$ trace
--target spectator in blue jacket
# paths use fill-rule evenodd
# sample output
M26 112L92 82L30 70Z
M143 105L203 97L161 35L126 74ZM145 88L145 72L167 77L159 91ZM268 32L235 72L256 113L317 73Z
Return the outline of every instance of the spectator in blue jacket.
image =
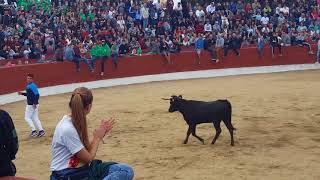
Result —
M198 59L197 57L197 64L200 64L201 51L202 52L204 48L204 40L202 34L198 34L198 36L195 41L195 47Z
M35 138L36 137L41 137L45 135L45 133L38 115L39 103L39 97L40 97L38 89L36 85L33 81L34 75L32 74L28 74L27 77L27 83L26 92L18 92L19 95L23 95L27 97L27 103L25 113L25 119L31 128L32 130L30 136ZM39 131L37 131L35 125L36 125Z

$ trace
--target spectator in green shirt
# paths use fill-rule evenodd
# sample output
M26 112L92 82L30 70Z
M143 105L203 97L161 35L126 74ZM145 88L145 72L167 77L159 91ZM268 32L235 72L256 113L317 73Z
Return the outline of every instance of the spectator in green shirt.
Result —
M101 62L101 76L103 76L104 75L105 63L108 58L110 55L110 48L107 42L103 39L102 41L101 50L102 57Z
M97 60L101 60L101 70L100 75L103 76L104 74L105 66L105 62L108 57L109 55L110 57L110 48L107 43L103 43L102 40L98 39L96 44L92 47L90 51L91 59L90 64L91 62L92 71L94 70L95 66L95 61Z

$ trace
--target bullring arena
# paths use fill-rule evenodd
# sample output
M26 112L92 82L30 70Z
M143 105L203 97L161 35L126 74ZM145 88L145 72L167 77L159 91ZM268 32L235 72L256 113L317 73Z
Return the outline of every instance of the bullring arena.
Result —
M274 59L267 57L260 62L253 58L248 58L251 50L244 50L240 57L231 57L219 64L210 64L204 58L200 66L195 65L192 57L183 59L173 58L176 64L169 67L163 64L160 57L139 57L138 60L132 59L120 61L120 71L126 71L127 75L116 72L109 76L115 78L138 75L134 69L127 68L134 63L140 72L145 70L145 75L186 71L195 70L190 74L167 74L162 80L177 79L185 80L178 80L136 84L94 89L93 93L94 97L93 108L89 118L90 133L99 123L103 117L115 117L117 124L109 136L105 138L105 143L100 146L97 157L98 159L118 161L127 163L133 166L135 171L135 179L140 180L159 179L163 180L180 179L186 180L237 179L250 179L313 180L320 179L320 143L319 130L320 122L319 103L320 99L319 92L320 87L318 66L313 64L313 57L306 57L304 50L296 51L292 46L283 57ZM17 176L39 179L48 179L50 173L49 169L51 158L51 142L54 129L57 123L64 114L68 113L67 109L70 93L41 97L40 117L47 132L45 138L29 139L29 128L24 119L25 100L0 106L12 115L18 134L20 146L15 163L17 167ZM227 99L232 103L233 109L232 123L237 129L235 136L235 147L230 147L230 135L222 124L222 134L214 146L210 144L215 133L212 124L203 124L198 126L197 132L205 141L205 145L200 144L195 138L191 136L187 145L182 144L187 127L180 113L168 113L169 103L160 99L169 97L174 94L182 94L184 98L207 101L219 99ZM25 67L16 67L16 77L11 84L2 78L7 87L14 83L12 88L2 88L2 100L12 101L15 95L10 93L15 91L24 86L24 75L31 70L36 75L35 80L42 87L64 84L74 77L75 81L89 81L94 79L84 67L81 76L71 70L74 65L65 63L61 69L62 74L68 78L62 79L60 73L53 77L53 72L48 71L49 66L45 64ZM40 89L40 93L49 95L68 91L82 85L88 84L71 84L65 89ZM235 69L226 74L232 60L237 67L260 66L262 69ZM242 75L222 77L211 77L235 74L247 74L259 72L272 72L272 70L279 73ZM152 72L145 67L146 61L150 61ZM303 71L279 72L303 69L315 69ZM3 77L9 74L1 69L0 73ZM59 65L55 64L50 67L58 69ZM194 75L205 72L203 76ZM197 71L212 69L214 71ZM47 83L46 78L53 81ZM89 84L96 87L100 85ZM121 78L116 80L121 83ZM194 79L183 79L189 77Z

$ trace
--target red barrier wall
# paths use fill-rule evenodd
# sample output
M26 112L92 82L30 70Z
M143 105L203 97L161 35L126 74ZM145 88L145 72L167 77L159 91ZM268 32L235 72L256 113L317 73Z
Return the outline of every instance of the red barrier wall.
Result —
M188 71L213 69L260 66L281 65L313 63L315 63L315 55L308 55L306 47L283 47L283 56L278 56L277 50L275 58L271 57L271 49L266 47L262 59L258 59L257 50L256 48L245 48L240 50L241 56L235 56L232 51L229 51L228 57L217 63L211 62L207 52L203 53L201 60L201 64L197 65L195 60L196 56L196 52L182 52L178 54L173 54L172 57L173 64L167 65L164 58L158 55L147 55L136 57L131 57L119 58L118 62L119 66L117 70L113 70L111 60L107 60L105 74L102 78L99 74L100 68L100 62L97 62L95 72L90 74L86 64L81 64L81 72L77 73L74 64L70 62L24 65L7 68L0 68L1 85L0 90L0 94L4 94L24 90L26 83L26 73L34 73L36 84L40 87L44 87L65 84L90 81L134 76L166 73Z

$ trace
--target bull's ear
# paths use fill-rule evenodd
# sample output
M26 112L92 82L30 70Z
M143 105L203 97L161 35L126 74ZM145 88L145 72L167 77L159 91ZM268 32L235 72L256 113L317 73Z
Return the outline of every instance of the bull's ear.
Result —
M181 99L182 99L182 95L177 96Z

